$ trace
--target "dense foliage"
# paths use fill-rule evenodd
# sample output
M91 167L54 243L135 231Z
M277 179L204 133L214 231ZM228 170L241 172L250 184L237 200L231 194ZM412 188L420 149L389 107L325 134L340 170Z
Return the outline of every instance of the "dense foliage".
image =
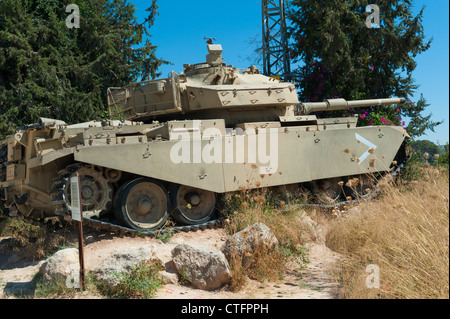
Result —
M104 114L106 107L106 91L107 87L122 86L139 79L157 76L157 67L164 62L155 56L156 47L150 42L148 28L152 27L157 11L156 0L152 0L148 9L148 17L143 24L139 23L134 15L135 6L124 0L3 0L0 3L0 137L10 133L18 126L37 122L38 117L56 118L71 123L95 119ZM66 10L67 6L74 3L79 7L79 28L69 28L66 24L66 18L71 22L76 22L69 16L76 11Z
M412 13L412 0L381 0L376 2L380 11L380 25L366 26L367 20L374 22L371 17L375 11L366 12L366 7L373 2L365 0L350 1L344 0L327 1L323 0L290 0L288 17L291 25L289 29L292 50L291 55L294 62L300 62L297 70L300 101L321 101L325 99L341 97L349 100L369 98L402 97L410 98L418 88L412 77L416 64L415 57L429 49L432 41L426 40L422 24L423 8L416 17ZM410 120L407 130L413 137L423 135L426 129L432 129L441 122L432 122L429 116L422 115L428 105L423 95L418 102L395 106L383 106L348 111L346 115L360 113L360 124L365 125L399 125L406 126L406 117Z
M439 166L448 167L449 157L449 145L448 143L444 146L437 145L430 141L426 140L419 140L411 143L411 156L412 160L416 159L419 162L427 162Z

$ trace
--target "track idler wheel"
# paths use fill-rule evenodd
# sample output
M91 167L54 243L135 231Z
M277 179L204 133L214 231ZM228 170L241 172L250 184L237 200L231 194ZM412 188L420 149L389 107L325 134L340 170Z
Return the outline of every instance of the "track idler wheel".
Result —
M214 192L181 185L175 185L170 192L170 196L173 208L172 215L177 221L187 225L195 225L207 222L213 218L216 207L216 196Z
M70 179L78 174L80 181L81 196L82 202L83 216L89 218L94 216L98 217L102 214L109 212L112 206L113 194L113 189L111 184L103 177L102 173L92 168L85 166L77 167L77 163L69 168L72 171L66 175L67 169L63 170L59 173L62 176L60 180L65 182L62 184L62 188L57 188L53 193L54 200L58 201L61 197L63 204L60 204L58 209L62 210L63 212L70 211L71 200L70 187Z
M169 217L169 210L170 204L168 194L164 186L155 180L148 178L138 178L122 185L117 192L114 201L114 214L119 221L126 226L138 230L154 230L163 226Z

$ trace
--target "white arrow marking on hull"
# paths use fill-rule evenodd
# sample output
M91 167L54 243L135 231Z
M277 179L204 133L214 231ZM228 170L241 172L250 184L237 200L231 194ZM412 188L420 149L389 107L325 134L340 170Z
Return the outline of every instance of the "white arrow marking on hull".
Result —
M369 147L369 148L359 159L359 160L360 165L369 155L370 154L369 151L371 148L375 149L378 147L372 143L361 136L359 134L355 133L355 136L357 140L358 140Z

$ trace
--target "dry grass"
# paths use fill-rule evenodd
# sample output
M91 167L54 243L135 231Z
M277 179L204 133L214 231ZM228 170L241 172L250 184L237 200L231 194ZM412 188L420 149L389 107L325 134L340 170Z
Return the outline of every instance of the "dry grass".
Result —
M299 269L307 262L307 255L304 245L308 242L316 240L316 234L309 223L304 220L305 211L299 207L294 195L285 197L279 195L266 189L251 191L245 191L234 194L229 194L223 199L229 214L229 222L226 228L230 234L234 234L255 223L262 223L269 227L278 239L279 245L271 251L263 246L256 248L251 255L242 256L236 255L231 256L230 267L233 279L229 288L233 291L237 291L244 287L248 278L260 281L275 281L282 278L287 268L288 262L294 259L299 263ZM244 256L247 262L243 263Z
M341 253L346 257L336 270L336 276L342 285L341 298L449 298L449 178L447 170L441 170L431 167L422 167L420 180L395 186L391 185L384 190L385 194L375 201L364 203L353 209L346 216L336 219L329 224L326 243L329 248ZM365 270L369 264L378 265L380 272L380 288L366 288L366 278L371 274Z
M56 251L60 246L64 246L67 242L64 236L58 232L48 231L45 227L33 225L22 221L8 218L0 219L0 236L12 237L12 240L6 245L14 252L20 254L21 257L30 260L38 260Z

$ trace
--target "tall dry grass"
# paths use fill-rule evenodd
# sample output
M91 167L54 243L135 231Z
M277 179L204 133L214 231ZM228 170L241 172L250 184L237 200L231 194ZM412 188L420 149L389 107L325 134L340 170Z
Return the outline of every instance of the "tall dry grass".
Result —
M326 241L328 247L346 256L335 270L335 275L342 285L341 298L411 298L415 299L434 298L449 298L449 178L448 171L431 167L421 167L421 180L395 185L389 185L384 191L384 195L375 201L368 202L351 209L347 216L335 219L329 226ZM366 267L371 264L377 265L380 272L380 288L367 288L366 279L372 273L366 272Z

